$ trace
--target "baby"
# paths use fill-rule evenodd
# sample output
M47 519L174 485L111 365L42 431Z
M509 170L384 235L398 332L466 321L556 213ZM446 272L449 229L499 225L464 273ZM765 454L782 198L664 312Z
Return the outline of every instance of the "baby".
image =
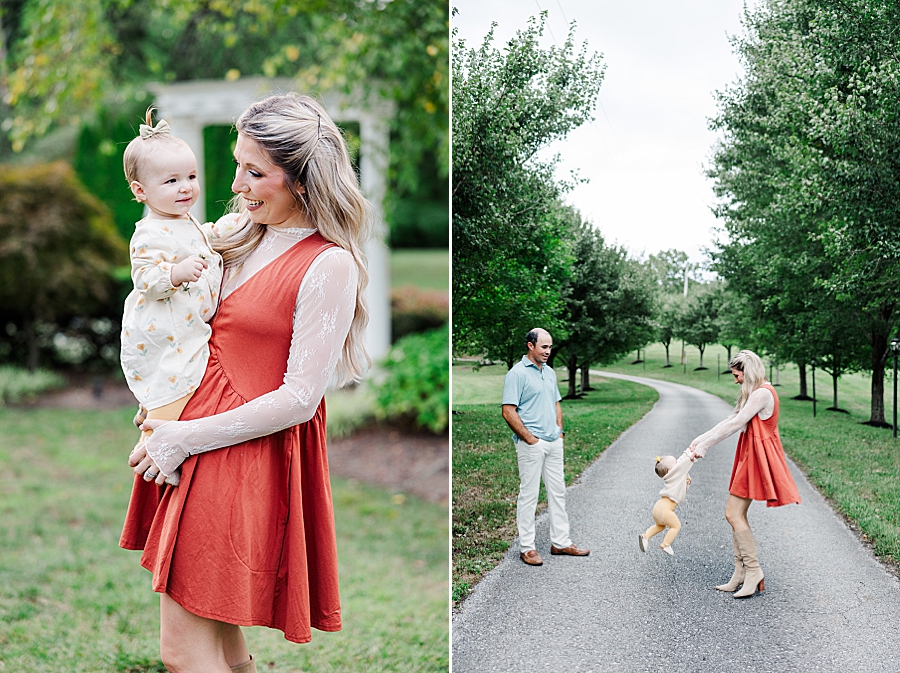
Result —
M141 405L140 416L164 420L177 420L201 381L209 356L208 342L211 332L208 323L215 313L222 279L222 258L212 249L209 238L189 211L199 196L196 158L186 143L170 134L168 124L162 119L154 128L151 107L138 136L129 143L124 155L124 171L135 199L147 206L149 214L137 223L130 243L131 271L134 288L125 301L121 335L121 364L129 387ZM180 476L175 472L165 482L176 486ZM145 476L148 480L154 477L149 471Z
M683 502L691 482L691 478L688 473L692 465L690 450L686 450L678 460L670 455L656 458L655 470L657 475L663 479L665 486L660 492L660 498L653 508L651 513L656 524L639 536L639 545L642 552L646 552L651 538L669 527L660 548L669 555L674 555L671 545L681 528L680 522L675 513L676 507Z

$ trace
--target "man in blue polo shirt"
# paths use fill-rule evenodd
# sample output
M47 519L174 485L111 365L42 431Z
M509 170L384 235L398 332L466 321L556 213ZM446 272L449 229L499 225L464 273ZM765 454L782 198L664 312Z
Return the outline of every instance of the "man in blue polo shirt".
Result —
M535 548L535 514L542 474L547 493L550 524L551 554L558 555L586 556L590 551L574 546L569 536L569 525L565 505L565 482L563 468L563 417L555 372L546 363L552 350L552 338L547 331L537 328L528 332L526 339L527 354L506 374L502 402L502 415L514 433L520 478L520 488L517 501L517 522L520 545L520 556L527 565L541 566L543 561Z

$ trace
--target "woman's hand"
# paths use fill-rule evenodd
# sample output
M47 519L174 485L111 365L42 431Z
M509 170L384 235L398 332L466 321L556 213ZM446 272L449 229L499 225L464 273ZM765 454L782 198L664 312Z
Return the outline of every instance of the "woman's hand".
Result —
M162 485L165 481L166 477L161 471L159 467L153 459L148 455L143 437L134 448L129 457L129 465L134 468L134 472L146 481L155 481L158 485Z
M145 456L135 469L136 473L144 473L146 478L145 470L152 465L152 473L158 469L159 473L155 480L159 484L165 483L166 478L173 474L181 464L190 454L177 445L176 439L179 435L179 430L189 424L177 421L165 421L157 419L147 419L141 426L142 431L154 431L149 436L145 436L139 446L143 446ZM139 447L135 448L134 457Z

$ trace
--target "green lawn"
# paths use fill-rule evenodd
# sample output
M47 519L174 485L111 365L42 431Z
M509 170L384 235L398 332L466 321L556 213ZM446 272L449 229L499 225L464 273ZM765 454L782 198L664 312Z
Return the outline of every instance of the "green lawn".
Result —
M106 412L0 409L0 670L30 672L164 672L158 657L158 599L149 586L150 574L138 566L139 553L119 549L117 543L130 489L131 473L125 462L136 432L130 425L131 409ZM322 670L352 673L371 671L447 671L449 630L446 508L351 481L333 479L345 629L337 634L314 632L312 644L296 645L285 641L279 632L259 627L245 630L252 651L260 662L260 670L291 672Z
M426 290L440 290L447 291L449 287L449 249L400 249L391 251L390 259L391 271L391 289L409 285Z
M900 439L894 441L891 431L861 424L870 418L870 378L862 374L840 377L838 387L838 406L850 413L827 411L832 405L832 379L818 369L816 375L817 417L813 417L812 402L790 399L799 393L799 376L796 366L787 365L778 373L773 370L772 378L782 384L777 389L781 405L779 427L786 452L801 468L810 480L830 501L833 507L854 523L872 544L876 554L895 568L900 560ZM727 356L724 349L716 346L708 349L703 363L710 368L704 371L693 371L699 364L697 348L688 347L687 371L680 365L680 345L670 350L675 367L665 369L665 352L661 345L648 347L642 364L630 364L636 359L634 354L610 366L596 368L682 383L716 394L732 404L736 400L738 389L729 375L716 375L726 369ZM890 419L892 412L892 380L888 376L885 396L886 416ZM715 367L718 353L721 371ZM811 379L808 373L809 393L811 394Z
M515 506L519 483L515 449L511 440L512 434L500 414L500 402L506 366L501 365L484 367L475 373L470 364L454 364L452 369L453 403L453 596L455 602L465 597L477 581L503 557L516 533ZM656 391L648 387L617 380L598 380L594 391L577 400L563 400L566 454L565 473L567 484L575 480L591 462L625 430L647 413L658 397ZM541 507L546 506L543 486L540 497Z

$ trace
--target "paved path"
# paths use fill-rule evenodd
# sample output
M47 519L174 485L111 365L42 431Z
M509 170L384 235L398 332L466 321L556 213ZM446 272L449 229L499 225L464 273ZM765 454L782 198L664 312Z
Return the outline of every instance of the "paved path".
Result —
M637 535L651 524L650 510L663 483L652 471L654 455L679 455L691 440L729 414L729 405L714 396L677 384L611 374L607 375L648 384L660 392L660 400L645 418L622 435L568 491L567 502L574 542L593 549L588 558L550 556L546 514L537 521L537 546L545 561L542 567L528 567L519 560L517 540L499 566L484 578L453 619L453 673L558 671L619 672L802 673L808 671L899 672L900 664L900 582L885 571L791 463L803 504L770 509L755 502L749 512L766 578L766 592L742 601L712 588L730 577L733 567L730 528L723 516L736 436L715 447L691 471L693 484L686 500L677 510L682 523L673 558L652 547L645 555L638 550Z

